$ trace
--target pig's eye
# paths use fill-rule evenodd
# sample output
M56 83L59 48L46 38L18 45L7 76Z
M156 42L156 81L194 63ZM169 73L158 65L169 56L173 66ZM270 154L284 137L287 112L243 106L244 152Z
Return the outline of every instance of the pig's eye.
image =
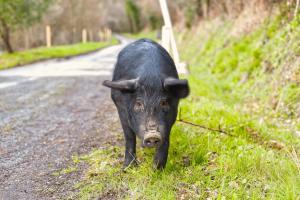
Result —
M164 110L168 110L169 109L169 105L167 100L165 99L164 99L160 101L160 105Z
M138 100L135 102L134 109L136 112L139 112L144 110L144 105L142 100Z

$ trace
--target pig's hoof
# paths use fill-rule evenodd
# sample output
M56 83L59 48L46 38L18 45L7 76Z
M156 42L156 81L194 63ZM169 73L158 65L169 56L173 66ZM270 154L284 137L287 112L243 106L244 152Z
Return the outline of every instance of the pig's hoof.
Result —
M127 169L131 167L135 167L138 166L137 162L134 160L133 160L129 162L124 161L126 162L123 164L122 171L126 171Z
M165 167L165 165L161 164L153 163L153 169L156 170L163 170Z

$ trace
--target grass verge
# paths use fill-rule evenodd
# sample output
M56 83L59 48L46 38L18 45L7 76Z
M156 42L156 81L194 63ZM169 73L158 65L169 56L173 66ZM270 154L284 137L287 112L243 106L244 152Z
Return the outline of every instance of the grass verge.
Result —
M43 60L51 59L56 58L61 58L78 55L94 51L111 45L117 44L118 42L114 37L111 41L103 42L93 42L70 45L55 46L50 48L42 47L14 53L10 54L6 53L0 55L0 70L6 69L31 63Z
M123 34L124 36L129 38L136 39L146 38L151 39L155 41L159 40L157 38L157 32L155 31L143 31L138 33L133 34L129 33L125 33Z
M277 18L265 23L250 33L237 36L231 35L232 23L228 22L221 25L210 22L205 30L201 26L198 30L187 31L183 34L178 34L180 40L179 46L184 60L189 61L191 73L188 77L192 92L189 98L181 102L180 106L181 112L180 118L206 127L225 130L229 135L179 122L172 128L171 144L168 162L165 171L153 171L151 167L152 151L147 149L138 149L138 158L141 163L138 167L128 169L126 173L120 171L123 158L123 147L115 146L108 146L104 149L94 151L87 155L76 157L74 164L85 163L89 166L84 179L75 186L80 192L76 195L76 199L236 199L300 199L300 140L296 135L299 131L300 126L299 115L300 105L299 48L300 24L296 21L290 21L279 15Z

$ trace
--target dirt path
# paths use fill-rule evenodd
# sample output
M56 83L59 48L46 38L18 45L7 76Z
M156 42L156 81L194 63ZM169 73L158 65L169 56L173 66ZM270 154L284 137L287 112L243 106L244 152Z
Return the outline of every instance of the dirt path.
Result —
M21 199L57 199L67 197L73 190L72 186L78 179L81 174L75 174L68 176L54 176L53 173L67 166L73 154L85 153L93 148L98 148L108 140L113 132L119 129L118 120L115 109L110 99L109 90L101 86L102 81L110 78L114 63L118 52L128 41L122 38L122 45L110 47L95 53L66 60L54 60L0 72L0 200ZM112 126L117 127L112 130Z

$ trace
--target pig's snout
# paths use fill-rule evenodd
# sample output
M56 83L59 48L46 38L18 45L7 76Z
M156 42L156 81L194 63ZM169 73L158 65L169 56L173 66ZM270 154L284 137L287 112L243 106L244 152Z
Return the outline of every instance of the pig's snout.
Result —
M145 134L143 142L146 147L156 147L160 145L162 141L162 138L159 132L155 131L151 132L148 132Z

